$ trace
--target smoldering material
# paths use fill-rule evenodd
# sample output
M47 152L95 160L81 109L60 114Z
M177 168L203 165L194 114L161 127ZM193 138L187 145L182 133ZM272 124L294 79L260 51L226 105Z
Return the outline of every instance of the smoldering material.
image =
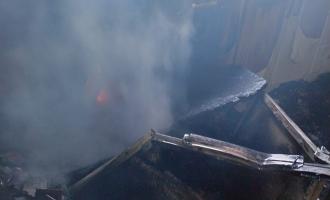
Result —
M126 146L151 128L163 129L169 125L173 118L171 109L172 89L177 88L176 81L182 78L190 52L190 40L193 30L191 19L192 12L191 5L185 1L114 0L110 1L103 0L89 1L85 0L35 1L23 2L16 0L0 2L0 18L1 34L0 65L3 72L0 76L1 112L1 135L2 147L16 150L25 153L32 169L46 168L48 173L70 170L119 152Z

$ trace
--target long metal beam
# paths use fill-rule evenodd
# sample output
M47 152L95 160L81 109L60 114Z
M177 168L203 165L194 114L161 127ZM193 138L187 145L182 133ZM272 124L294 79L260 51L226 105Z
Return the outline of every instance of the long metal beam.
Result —
M290 134L306 153L313 161L318 161L319 160L328 164L330 164L330 154L327 149L323 146L319 147L310 140L310 139L304 132L285 112L274 100L270 95L266 94L265 95L264 102L270 109L275 116L282 124L288 131Z
M157 145L157 143L166 144L170 146L174 146L192 151L193 152L198 152L216 158L216 159L228 161L234 164L246 166L259 170L284 171L295 174L311 176L326 180L330 180L330 165L323 164L305 163L302 155L273 154L269 154L226 142L198 135L194 134L185 134L183 139L173 137L154 132L151 132L138 141L136 144L116 157L110 160L93 171L70 188L71 193L78 190L95 177L101 175L104 171L113 170L142 150L149 149L150 145Z
M177 146L194 151L196 151L216 158L222 160L229 161L235 164L247 166L260 170L272 170L287 171L293 173L297 173L301 175L307 175L322 178L330 179L330 165L325 164L305 163L302 155L274 154L270 154L253 150L248 148L218 140L194 134L185 134L182 140L157 133L158 134L153 135L152 140Z

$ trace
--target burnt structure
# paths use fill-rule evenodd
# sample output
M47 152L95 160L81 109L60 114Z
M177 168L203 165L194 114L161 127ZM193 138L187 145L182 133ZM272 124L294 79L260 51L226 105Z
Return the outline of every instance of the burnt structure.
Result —
M174 123L166 130L151 131L131 147L118 155L112 153L106 154L109 158L70 173L60 174L70 180L64 183L37 177L30 177L25 170L26 164L14 155L0 154L0 200L27 199L35 200L134 199L185 199L224 200L247 199L284 200L292 199L321 200L329 199L330 151L329 123L330 117L330 75L322 73L329 71L330 51L330 0L205 0L184 1L184 9L177 8L177 1L163 1L158 5L152 0L134 2L135 9L142 5L142 11L153 13L154 5L164 8L171 22L183 20L184 13L191 13L194 35L191 41L191 57L188 61L189 69L167 72L163 67L148 74L157 80L166 76L170 77L169 96L174 99L170 108L174 116ZM0 23L4 29L0 37L4 47L0 52L1 69L0 94L5 97L0 99L1 137L14 140L17 135L26 136L26 121L9 120L1 106L15 101L16 88L29 100L46 104L40 109L37 102L35 108L28 110L33 117L35 109L48 110L50 118L43 120L53 126L44 129L42 122L32 129L45 138L31 138L40 141L47 138L46 148L54 149L52 156L57 156L57 162L66 152L61 147L61 141L55 133L60 133L65 137L70 132L100 133L88 140L73 141L87 149L89 144L100 143L108 145L102 134L108 134L106 138L112 141L122 140L121 131L138 124L134 121L125 127L126 109L129 104L125 104L125 82L118 77L111 81L106 79L94 84L105 73L99 72L92 77L87 73L80 71L81 65L98 64L99 53L96 53L96 63L84 62L86 55L96 50L94 44L84 49L79 41L72 46L63 44L70 44L71 32L67 32L67 24L60 11L62 1L42 4L50 11L44 13L45 30L22 19L39 12L38 7L32 4L10 23L1 19L13 15L1 11ZM96 35L116 25L116 19L110 19L105 15L90 21L93 27L98 24ZM21 153L30 148L30 143L25 147L0 141L0 151L17 151ZM37 76L25 66L40 57L41 73ZM88 130L78 117L87 114L95 123ZM107 63L119 55L110 56L102 51L105 56L101 68L107 71ZM74 88L76 97L60 79L61 73ZM70 110L75 112L62 112L51 105L62 100L65 111ZM62 62L62 48L73 54L66 57L66 62ZM134 137L125 138L133 142L141 134L138 130ZM12 107L15 116L16 110L25 111L14 103ZM57 94L55 100L48 95L38 96L49 92ZM56 50L50 51L53 44L60 44ZM143 23L150 17L147 13L142 19ZM73 128L76 122L82 126L78 129ZM79 100L86 98L89 106ZM127 102L134 102L134 98L126 98ZM132 52L139 50L134 43ZM128 145L126 140L118 149ZM94 31L87 38L95 38ZM56 72L57 68L61 69L59 77ZM52 137L43 134L45 129ZM37 92L38 86L46 86ZM50 68L44 68L44 64L49 64ZM67 119L74 119L71 124ZM95 99L98 106L94 108ZM31 24L35 29L30 31ZM22 37L21 33L29 33ZM51 57L49 52L55 52ZM139 22L139 18L132 21Z
M71 191L75 199L89 199L93 198L102 199L112 198L117 199L133 198L140 199L248 199L252 198L273 199L277 198L286 199L303 199L304 189L298 192L295 187L307 185L309 181L316 178L320 181L328 180L330 176L330 166L323 164L305 163L302 155L267 154L243 147L193 134L187 134L181 139L168 136L153 132L145 136L131 148L97 168L71 187ZM284 182L287 187L279 186L275 180ZM239 187L240 193L235 190Z
M127 150L83 175L69 187L74 199L87 199L91 198L104 199L110 198L119 199L131 198L142 199L326 199L328 195L328 182L330 174L329 161L329 154L326 147L315 144L303 130L297 125L271 96L260 90L264 84L260 78L256 77L248 84L251 89L253 84L257 85L262 83L260 88L246 96L242 96L244 89L236 97L225 103L219 100L228 99L221 96L221 91L215 99L205 100L205 104L197 108L180 120L164 135L152 131ZM185 134L183 138L179 139L179 133L192 131L205 135ZM214 105L216 98L219 103ZM237 98L242 100L235 102Z

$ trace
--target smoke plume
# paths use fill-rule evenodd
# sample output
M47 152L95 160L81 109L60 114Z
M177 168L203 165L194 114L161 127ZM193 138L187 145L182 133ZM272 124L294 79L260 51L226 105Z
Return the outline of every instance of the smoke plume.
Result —
M192 32L191 5L187 1L137 0L97 0L93 1L83 0L43 0L27 1L11 0L0 2L0 39L1 43L0 54L0 63L1 73L0 77L1 111L1 131L0 136L2 148L24 153L31 167L45 168L49 172L70 170L118 153L151 128L162 129L170 125L173 119L173 100L185 90L176 86L184 77L184 73L190 53L190 40Z

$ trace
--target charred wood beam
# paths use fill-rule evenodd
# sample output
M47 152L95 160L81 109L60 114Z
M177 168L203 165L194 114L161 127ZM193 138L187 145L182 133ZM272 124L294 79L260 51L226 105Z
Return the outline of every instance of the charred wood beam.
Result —
M309 138L299 127L284 111L272 98L270 95L266 94L264 99L265 103L270 109L274 115L282 124L286 128L290 134L302 148L311 159L314 160L321 161L328 164L330 163L329 155L330 155L326 148L323 146L318 148ZM316 179L312 181L312 182L307 191L305 195L305 200L314 200L319 199L320 195L324 192L329 191L324 186L327 182L327 180L320 180ZM315 172L320 170L325 171L329 170L327 166L322 165L320 169L319 167L314 168L315 164L311 164L314 166L307 166L310 164L305 164L301 169L308 168L308 171L315 171ZM325 167L325 169L322 168Z
M319 160L328 164L330 164L330 154L327 149L323 146L319 147L311 141L309 137L305 134L303 130L299 128L299 127L285 112L274 100L270 95L266 94L264 99L265 103L270 109L274 115L282 124L288 131L290 134L306 153L313 161L318 160Z
M309 176L327 180L330 179L330 165L309 163L304 163L304 157L300 155L270 154L253 150L245 147L206 137L193 134L185 134L182 140L181 139L153 132L151 132L145 136L130 148L93 171L70 188L71 193L81 189L86 184L96 176L101 176L103 172L115 169L142 150L147 152L151 145L164 144L181 148L213 157L220 160L228 161L237 165L247 166L259 170L285 171L294 174Z
M78 190L86 184L95 177L101 174L102 172L114 169L118 166L119 166L124 162L126 161L138 152L142 148L148 143L150 142L153 136L154 132L155 131L151 131L151 132L147 134L138 140L134 145L115 157L106 162L99 167L94 170L83 178L74 184L70 187L70 191L71 193L77 190Z

